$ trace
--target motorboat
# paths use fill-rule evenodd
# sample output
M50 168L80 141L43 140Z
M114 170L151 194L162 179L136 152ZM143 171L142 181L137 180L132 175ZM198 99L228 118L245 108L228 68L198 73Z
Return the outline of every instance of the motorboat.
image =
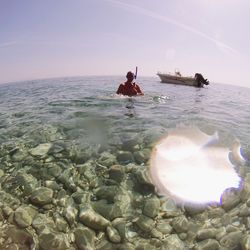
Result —
M194 77L190 76L182 76L180 72L176 70L174 74L168 73L162 73L158 72L157 74L161 80L162 83L167 83L179 85L185 85L198 87L202 87L209 84L209 81L203 77L201 73L195 73Z

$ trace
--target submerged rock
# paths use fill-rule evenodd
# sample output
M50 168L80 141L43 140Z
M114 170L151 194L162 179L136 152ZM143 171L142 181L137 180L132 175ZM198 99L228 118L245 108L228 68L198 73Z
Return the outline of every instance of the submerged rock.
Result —
M155 196L155 198L151 198L146 200L144 204L143 210L143 214L149 217L153 218L157 216L160 208L160 203L159 198L158 200Z
M142 215L136 220L135 224L136 222L136 224L142 231L149 232L153 229L154 225L154 220L153 220L150 218L146 216Z
M67 149L67 145L61 141L57 141L59 142L54 142L51 146L51 148L49 150L49 154L57 154L62 152L66 150Z
M226 211L228 211L237 206L241 201L240 197L237 192L234 192L233 188L232 190L228 189L230 190L225 191L222 196L221 198L222 208Z
M114 243L119 243L121 242L121 238L118 232L114 227L108 226L107 229L106 229L109 240Z
M117 154L117 161L122 164L127 164L133 162L134 162L134 157L132 153L128 151L118 151Z
M44 250L49 250L47 249L54 250L65 250L69 249L69 243L66 238L64 234L60 233L50 232L44 232L46 233L42 233L39 237L39 244L41 249Z
M247 173L245 178L243 182L243 189L242 187L240 198L241 196L242 201L246 201L249 198L250 194L250 173ZM249 168L247 168L248 170L249 172Z
M103 199L91 203L93 208L95 211L96 212L100 214L104 217L109 220L111 220L113 219L113 215L114 204L108 204L107 200ZM122 214L120 211L117 216L117 217L121 217L122 215Z
M169 198L165 199L164 199L162 204L161 205L160 210L163 214L164 217L175 217L180 215L181 213L180 209L177 207L176 203L173 199Z
M54 177L58 177L61 173L62 171L61 167L54 163L51 163L47 165L47 170L48 174Z
M243 250L247 250L250 249L250 235L246 235L246 237L245 235L241 243L241 246Z
M60 190L61 188L56 181L46 180L45 182L45 186L48 188L53 190L54 191Z
M241 231L237 231L229 233L223 237L222 238L220 241L220 244L224 247L228 248L229 249L240 249L240 243L241 243L243 239L243 235Z
M14 208L20 205L21 201L20 203L20 200L8 193L4 191L1 191L0 189L0 202L4 203L2 204L8 204L3 207L8 207L10 206ZM1 185L0 187L1 189Z
M135 191L145 195L147 195L151 193L154 193L155 188L150 179L148 174L147 169L143 168L144 169L139 168L133 173L133 177L135 178L134 182L135 186Z
M220 249L220 246L217 240L213 239L205 239L207 240L200 241L200 242L196 244L195 249L196 250L215 250Z
M119 190L120 189L116 186L102 186L98 188L95 191L95 193L98 199L106 199L108 202L113 203L116 195L118 194Z
M171 233L173 229L171 225L166 221L159 221L158 223L157 221L156 229L162 233L165 234L169 234Z
M108 152L103 152L99 158L98 161L98 163L102 165L107 167L112 166L112 165L117 163L116 158L116 156Z
M56 227L59 232L63 232L66 233L68 230L69 229L68 224L66 221L60 214L56 213L54 215L54 220Z
M124 167L121 165L114 165L110 167L109 172L109 178L119 183L122 182L123 178L124 180L125 174Z
M135 248L135 247L132 243L126 242L119 245L119 250L134 250Z
M126 237L127 229L126 220L123 218L116 218L116 219L112 221L112 226L119 232L119 236L120 235L122 240L125 240L127 236Z
M83 228L79 228L75 229L74 234L75 238L75 242L78 248L82 250L90 249L94 249L95 233L95 232L90 229L86 227L81 227Z
M53 196L53 190L50 189L45 187L41 187L32 192L32 193L30 197L31 202L35 205L40 205L38 206L45 205L51 203Z
M26 150L18 149L12 154L12 160L16 162L20 162L24 160L28 155L28 152Z
M77 204L87 204L85 203L89 204L90 202L91 193L90 192L86 192L80 191L81 192L77 192L73 193L71 197L72 197Z
M99 241L96 246L95 249L96 250L114 250L114 247L112 243L107 240L106 240L102 239L104 240Z
M41 144L34 148L29 151L32 156L39 157L45 157L49 151L52 146L52 144L50 143L44 143L42 144Z
M0 170L0 179L3 175L4 177L4 172L1 168Z
M68 206L64 209L63 214L63 215L71 227L76 221L76 219L78 212L78 210L73 204Z
M133 135L127 138L122 138L122 149L126 151L133 151L134 149L137 145L142 143L142 138L137 135L138 136Z
M200 229L197 233L197 240L204 240L208 239L215 238L216 234L217 234L218 230L211 228L207 229Z
M36 178L33 175L25 173L20 171L21 172L18 172L14 180L20 187L23 191L23 193L25 196L31 194L31 193L34 189L38 187L38 182Z
M173 219L172 225L175 231L178 233L186 232L188 229L188 223L189 223L186 217L184 216L179 216L181 217L177 217Z
M85 225L93 229L98 230L105 230L106 228L110 223L109 221L102 216L97 213L89 207L85 206L84 206L80 208L79 216L79 220Z
M22 206L18 208L17 208L15 212L14 213L14 219L18 226L22 228L25 228L31 225L34 218L37 212L36 211L36 210L30 207L26 206Z
M173 234L169 236L163 241L164 245L164 249L182 250L187 249L187 247L185 245L176 234Z
M143 164L144 162L144 164L149 160L151 153L149 149L142 149L144 150L134 152L134 157L135 161L139 164Z
M57 228L52 218L47 216L46 214L42 214L40 213L36 215L32 223L32 226L36 231L39 236L46 228L48 230L46 231L50 231Z
M2 248L0 249L7 249L8 242L12 242L18 244L19 249L31 249L31 248L36 246L35 243L34 239L31 233L29 232L25 229L18 229L13 226L10 226L6 229L4 229L5 236L8 238L7 242L3 242L5 243L5 246ZM0 247L1 245L2 241L1 243L0 241Z
M121 203L108 203L107 200L101 199L103 200L95 201L97 202L92 202L92 206L95 211L100 214L104 217L109 220L113 220L116 218L122 217L125 215L126 209ZM127 205L129 204L124 204Z

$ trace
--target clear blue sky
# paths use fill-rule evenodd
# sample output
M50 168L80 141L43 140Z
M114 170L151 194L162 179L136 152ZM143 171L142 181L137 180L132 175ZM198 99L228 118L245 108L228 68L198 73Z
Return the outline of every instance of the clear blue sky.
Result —
M211 81L246 86L250 87L249 71L250 67L250 13L250 0L112 0L0 0L0 83L12 81L62 76L103 75L124 75L129 70L134 70L135 66L139 66L139 76L155 76L157 71L172 72L177 68L185 75L192 75L196 72L200 72Z

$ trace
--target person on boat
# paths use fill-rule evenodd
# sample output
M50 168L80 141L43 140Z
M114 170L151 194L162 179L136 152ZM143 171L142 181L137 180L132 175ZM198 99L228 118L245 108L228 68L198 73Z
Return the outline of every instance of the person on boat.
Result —
M116 93L117 94L125 95L129 96L144 95L138 84L137 84L134 82L133 81L135 78L134 74L130 71L126 74L127 81L121 84L120 85Z

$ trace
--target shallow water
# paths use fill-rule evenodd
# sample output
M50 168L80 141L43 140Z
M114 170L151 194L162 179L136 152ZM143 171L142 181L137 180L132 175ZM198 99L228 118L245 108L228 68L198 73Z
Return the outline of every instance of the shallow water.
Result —
M118 96L114 94L124 77L93 76L49 79L5 84L0 85L0 222L3 234L0 231L0 248L29 249L34 245L39 249L50 249L53 245L58 244L58 249L128 249L172 249L174 245L179 249L192 249L202 247L233 249L250 240L248 232L249 222L246 218L250 213L250 183L249 166L237 166L237 171L242 177L246 177L246 183L240 191L228 191L230 199L222 198L222 204L213 205L196 216L197 211L177 207L171 197L164 198L158 195L148 177L148 162L154 144L171 130L184 125L197 127L208 135L218 132L221 147L230 148L237 140L242 145L243 153L249 156L250 146L250 114L250 89L227 85L212 83L204 88L161 84L158 78L139 78L138 82L146 95L132 98ZM210 242L202 242L208 238Z
M0 139L3 144L12 139L17 140L28 138L31 132L50 126L68 131L63 139L71 140L75 139L92 141L98 132L100 137L105 137L105 144L114 144L116 136L126 137L149 136L153 141L172 128L180 124L195 125L206 132L212 133L217 130L227 140L232 137L237 137L244 148L249 149L250 116L248 111L250 107L249 97L250 89L226 85L212 83L207 87L199 89L186 86L179 86L159 83L158 78L138 78L139 82L146 96L133 98L119 97L114 94L119 82L123 81L122 77L81 77L77 78L65 78L13 83L0 86Z

